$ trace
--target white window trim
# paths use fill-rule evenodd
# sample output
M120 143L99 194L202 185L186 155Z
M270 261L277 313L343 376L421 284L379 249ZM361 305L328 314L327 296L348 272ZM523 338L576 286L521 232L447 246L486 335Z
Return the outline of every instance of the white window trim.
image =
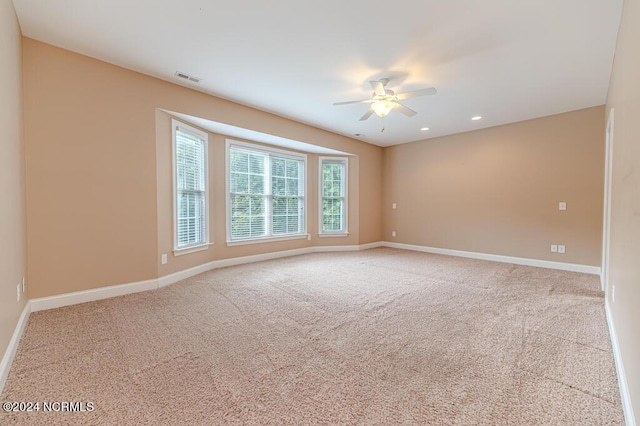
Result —
M174 256L180 256L206 250L210 247L208 246L214 245L214 243L210 242L206 243L205 243L178 249L177 248L173 250Z
M262 243L306 238L310 240L310 236L307 231L308 227L308 169L307 155L302 153L294 152L262 145L255 144L231 139L226 139L225 162L225 181L226 203L225 209L226 221L226 242L227 246L231 246ZM231 240L231 204L230 181L230 148L237 147L246 149L269 155L277 155L281 157L297 160L302 160L304 163L304 228L300 234L294 234L274 236L261 237L236 240ZM272 225L266 224L268 230ZM267 205L266 208L271 208ZM271 184L269 181L269 188Z
M310 239L310 235L306 233L304 234L299 234L282 236L264 237L259 237L248 239L239 240L233 241L228 241L226 246L247 245L252 244L256 244L268 242L272 242L292 240L303 239Z
M209 203L209 157L208 134L202 131L177 120L171 119L172 129L172 172L173 228L173 250L174 256L178 256L192 253L208 249L209 246L213 244L210 240L210 222L209 218L210 214ZM183 130L202 138L204 141L205 177L205 242L200 244L183 247L178 248L177 229L178 226L177 221L177 192L176 169L176 132L177 128Z
M326 231L322 233L318 233L318 237L323 238L333 238L348 237L350 233L346 232L328 232Z
M349 180L348 176L349 170L349 161L348 157L338 157L320 156L319 161L318 174L319 178L318 193L319 198L318 201L318 209L319 213L318 220L318 237L346 237L349 235L348 228L348 190ZM340 161L345 163L345 176L343 184L344 186L344 231L323 231L322 227L323 223L323 180L322 167L324 161Z

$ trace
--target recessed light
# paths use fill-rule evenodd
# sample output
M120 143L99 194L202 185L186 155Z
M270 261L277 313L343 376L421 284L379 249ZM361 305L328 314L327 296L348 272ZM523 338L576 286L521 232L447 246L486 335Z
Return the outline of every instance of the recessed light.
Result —
M424 127L419 130L424 131L430 130L429 129L429 127Z
M482 119L482 116L475 116L471 118L473 121L477 121Z

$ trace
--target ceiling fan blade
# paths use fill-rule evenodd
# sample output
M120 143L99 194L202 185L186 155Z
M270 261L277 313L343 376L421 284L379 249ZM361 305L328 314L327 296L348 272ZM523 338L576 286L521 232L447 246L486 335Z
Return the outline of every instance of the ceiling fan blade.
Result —
M335 106L351 104L364 103L370 103L375 102L371 99L366 99L364 100L347 101L341 102L337 102L333 104Z
M399 103L395 102L394 105L394 109L398 110L400 112L409 117L416 116L417 112Z
M376 95L381 96L385 96L386 94L383 82L381 81L370 81L370 83Z
M423 89L397 94L396 97L398 100L402 100L414 97L433 95L437 93L436 89L434 88L425 88L427 89Z
M371 109L370 109L358 120L360 121L364 121L368 119L373 113L374 111Z

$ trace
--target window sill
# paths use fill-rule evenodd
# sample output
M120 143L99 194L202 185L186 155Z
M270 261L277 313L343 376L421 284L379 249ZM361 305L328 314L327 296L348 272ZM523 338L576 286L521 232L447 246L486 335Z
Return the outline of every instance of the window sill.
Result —
M346 232L342 232L340 233L320 233L319 232L318 237L324 238L329 237L348 237L350 233Z
M270 237L250 239L245 240L227 241L227 246L231 246L252 244L256 244L270 242L274 242L291 240L302 239L310 239L310 235L305 233L306 234L301 234L293 235L278 237Z
M173 250L174 256L179 256L193 253L206 250L214 243L207 243L201 245L193 246L179 249L175 249Z

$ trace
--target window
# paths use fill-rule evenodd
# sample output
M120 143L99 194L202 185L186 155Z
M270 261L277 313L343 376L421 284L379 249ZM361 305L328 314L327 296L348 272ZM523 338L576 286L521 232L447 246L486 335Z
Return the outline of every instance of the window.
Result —
M320 209L321 225L320 234L325 236L334 235L347 235L347 158L320 157L320 162Z
M207 134L172 119L173 136L174 213L174 250L175 254L189 252L197 248L204 249L209 245L208 221L208 206L207 149L208 141Z
M228 242L236 242L298 236L306 236L305 209L305 183L306 155L297 154L228 140Z

